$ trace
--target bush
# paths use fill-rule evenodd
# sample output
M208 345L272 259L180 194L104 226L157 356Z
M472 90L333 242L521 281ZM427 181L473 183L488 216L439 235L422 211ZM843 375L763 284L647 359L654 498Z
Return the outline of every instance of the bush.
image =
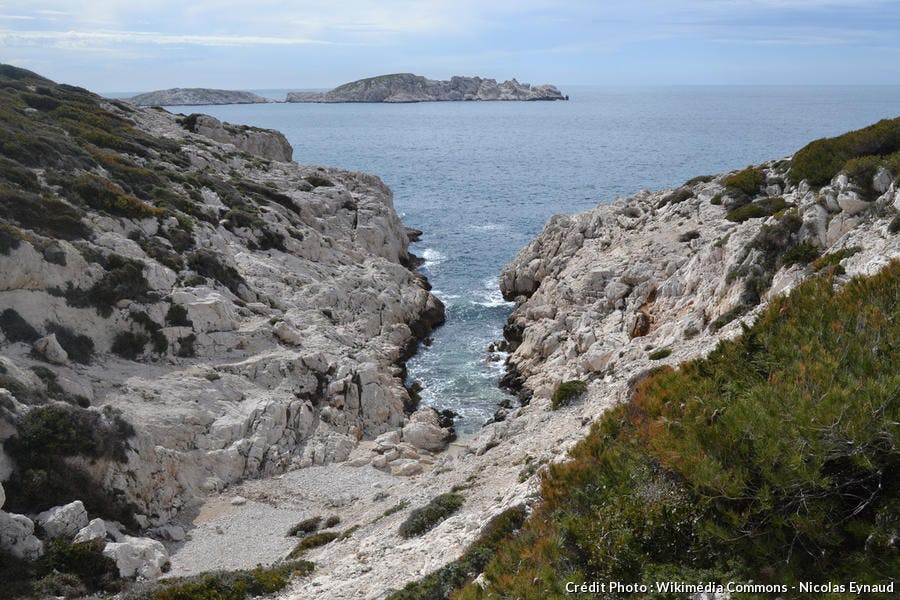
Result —
M142 600L246 600L246 598L272 594L281 590L285 587L292 576L306 576L314 570L314 564L307 561L290 561L265 568L260 566L254 569L227 572L223 571L203 574L178 580L157 582L155 589L138 597Z
M95 349L93 340L89 337L85 335L77 334L67 327L54 323L47 322L44 326L48 333L55 334L60 345L66 352L70 359L81 364L90 364Z
M635 385L631 400L606 412L565 463L552 465L542 484L542 500L520 534L507 539L484 570L487 587L470 585L455 598L563 597L568 581L753 581L761 584L842 581L885 583L886 573L900 573L900 557L894 549L900 493L900 480L890 476L900 462L896 423L900 420L900 385L895 352L872 350L900 345L900 261L894 261L875 277L853 279L836 292L832 277L817 277L801 284L786 297L777 297L759 319L737 339L722 342L708 357L661 369Z
M727 311L718 317L711 325L711 329L715 332L750 311L752 307L741 304Z
M858 246L845 248L819 257L812 262L813 270L818 272L830 267L834 267L837 274L843 274L844 270L840 266L840 262L844 259L860 252L862 248Z
M782 262L783 266L787 266L795 264L808 264L812 262L820 256L821 252L820 248L815 244L809 241L805 241L789 248L784 254L782 258Z
M137 219L157 217L163 214L163 210L149 205L135 197L127 194L118 186L106 179L92 174L83 174L74 180L71 185L73 190L84 203L93 208L114 215L128 218Z
M91 231L81 220L81 212L65 203L58 200L0 186L0 216L19 225L23 229L29 229L46 236L66 240L85 239L90 237Z
M31 343L37 340L40 336L36 329L21 317L18 312L11 308L6 308L0 315L0 329L8 341L13 343L18 342L22 342Z
M142 333L135 333L128 331L116 333L111 347L111 351L119 356L128 360L133 360L138 356L143 353L146 345L149 340L148 336Z
M563 406L570 404L580 398L587 390L587 383L579 380L571 380L560 383L555 390L551 398L551 407L554 411Z
M752 218L757 218L770 216L789 207L788 203L782 197L772 197L752 202L729 211L726 214L726 219L731 221L740 223Z
M36 560L18 559L0 550L0 579L3 583L4 598L63 596L67 598L82 598L93 592L116 592L119 587L118 569L114 561L101 553L106 542L99 540L84 543L70 544L57 539L46 543L44 555Z
M326 532L314 533L302 538L288 556L291 559L298 558L308 549L322 546L331 542L340 537L338 532Z
M662 348L664 349L659 349L650 353L647 357L651 360L661 360L668 357L672 354L672 350L668 348Z
M454 493L446 493L433 498L426 506L413 510L398 530L399 535L404 538L409 538L421 535L432 529L460 508L464 501L463 495Z
M192 327L193 325L192 321L188 319L188 312L185 306L177 304L172 304L168 310L165 318L167 323L172 326L177 326Z
M196 357L196 352L195 345L197 337L195 333L192 333L178 338L178 347L177 356L185 358Z
M240 296L240 287L246 286L246 282L236 269L221 262L213 251L205 249L200 249L190 254L188 258L188 263L189 267L201 275L216 280L237 296Z
M754 167L750 167L732 174L726 177L723 182L729 192L752 197L759 193L761 187L765 182L765 175L758 169Z
M116 304L121 300L125 299L143 302L150 300L150 286L143 274L144 264L140 261L112 254L106 260L107 273L88 290L80 290L70 286L65 294L68 304L77 307L94 307L99 315L106 317L110 316Z
M669 204L677 204L685 201L693 197L693 190L686 185L671 192L662 198L657 205L657 209L663 207Z
M310 534L318 530L322 520L321 515L316 517L308 518L296 524L290 528L287 534L288 537Z
M888 231L893 234L900 232L900 215L896 215L891 221L888 226Z
M845 166L852 159L869 156L884 156L900 151L900 117L890 120L885 119L862 129L852 131L833 138L825 138L813 141L796 152L791 162L790 175L792 180L798 182L804 179L808 181L810 185L819 187L828 184ZM850 169L866 168L866 162L858 162L850 165Z
M341 521L340 517L336 515L331 515L325 520L324 525L325 528L330 528L334 527L340 523Z

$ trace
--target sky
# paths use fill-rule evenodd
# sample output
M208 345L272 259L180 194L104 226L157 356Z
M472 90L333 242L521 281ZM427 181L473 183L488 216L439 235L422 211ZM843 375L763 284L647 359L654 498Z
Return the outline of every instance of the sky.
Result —
M323 89L364 77L397 72L411 72L442 80L452 75L476 75L534 83L640 85L709 84L900 84L900 0L243 0L17 0L0 2L0 61L31 69L49 78L103 92L135 92L174 87L214 87L232 89Z

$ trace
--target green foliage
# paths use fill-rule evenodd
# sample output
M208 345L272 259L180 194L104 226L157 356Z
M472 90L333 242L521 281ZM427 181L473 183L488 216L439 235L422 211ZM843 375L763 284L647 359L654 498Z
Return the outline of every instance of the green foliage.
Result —
M101 553L106 542L99 540L82 543L70 544L57 539L46 544L44 556L36 560L19 559L0 550L0 579L3 583L4 598L19 598L61 596L68 598L82 598L93 592L116 592L119 586L118 570L114 561Z
M893 234L900 232L900 215L896 215L891 221L888 226L888 231Z
M822 256L812 261L813 271L818 272L828 268L834 268L836 274L842 274L845 272L839 263L844 259L860 252L862 248L858 246L853 246L836 251Z
M237 296L240 296L241 287L247 285L242 276L232 267L222 263L213 251L206 249L199 249L189 255L188 260L189 267L201 275L216 280Z
M706 183L711 181L715 179L715 175L703 175L692 178L685 183L685 186L690 186L692 187L702 183Z
M285 562L266 568L260 566L250 570L212 572L187 578L159 582L154 589L144 594L127 596L133 600L244 600L248 597L253 597L271 594L282 590L293 576L301 577L310 574L314 568L314 563L302 560Z
M142 333L136 333L129 331L124 331L116 334L110 350L119 356L128 360L133 360L143 353L146 345L149 340L148 336Z
M287 557L290 559L298 558L308 549L322 546L331 542L340 537L339 532L327 531L325 532L313 533L302 538Z
M67 327L54 323L48 323L44 324L48 333L55 334L60 345L64 349L71 360L81 364L90 364L94 351L94 343L92 339L85 335L75 333Z
M683 363L677 370L664 367L636 384L631 400L605 413L586 438L575 447L568 462L551 466L542 486L543 500L520 534L507 539L484 570L487 587L469 585L456 599L564 597L566 581L749 581L771 583L850 581L879 584L900 570L900 557L894 547L900 503L900 480L893 476L900 464L897 425L900 414L900 261L894 261L877 276L853 279L837 291L830 277L817 277L798 286L789 296L778 298L740 338L723 342L706 358Z
M723 182L728 192L752 197L759 193L760 188L765 182L765 175L758 169L754 167L750 167L732 174L726 177Z
M712 196L710 200L710 204L715 205L721 205L723 196L721 193L718 193L713 196Z
M668 357L672 354L672 350L668 348L663 348L654 351L649 354L648 357L651 360L661 360Z
M193 332L189 334L178 338L178 347L177 356L185 358L188 358L196 356L196 352L195 345L197 337Z
M407 518L401 525L398 531L399 535L404 538L409 538L421 535L432 529L460 508L464 501L463 495L453 493L446 493L433 498L427 505L413 510Z
M91 231L81 220L81 212L69 205L55 199L39 196L33 193L0 186L0 218L16 223L21 229L30 229L40 234L64 240L86 239L90 237ZM23 239L20 234L17 239Z
M9 342L22 342L31 343L38 339L40 335L35 328L30 325L27 321L20 316L18 312L11 308L6 308L0 315L0 330Z
M111 316L115 304L124 299L138 301L146 301L150 299L150 289L149 284L143 274L144 264L140 261L112 254L106 260L106 272L100 280L87 290L78 289L70 286L65 294L68 303L73 306L80 307L94 306L100 316L107 317Z
M671 192L662 198L656 206L660 208L669 204L678 204L693 197L693 191L687 184Z
M87 173L76 178L72 183L72 189L83 202L93 208L118 216L136 219L155 217L162 215L164 210L149 205L135 197L127 194L118 186L107 179Z
M449 600L452 591L463 586L482 570L493 557L498 546L508 537L512 536L524 524L526 512L523 506L517 506L508 509L491 519L478 538L464 553L460 558L416 581L408 583L403 589L388 596L386 600Z
M782 264L785 266L796 264L808 264L812 262L821 255L821 249L815 244L808 241L804 241L789 248L782 257Z
M336 515L331 515L325 520L324 525L325 528L331 528L339 524L341 521L340 517Z
M192 327L193 325L192 321L188 317L188 311L184 305L172 304L168 310L165 318L167 323L172 326L177 326Z
M807 180L811 186L820 186L828 184L832 178L840 172L850 160L868 156L885 156L900 151L900 117L890 120L885 119L862 129L849 132L833 138L825 138L813 141L794 154L791 164L790 175L793 181ZM865 170L869 168L869 161L860 161L849 165L851 170Z
M322 516L316 516L304 520L296 524L290 528L287 534L288 537L308 535L318 530L322 521Z
M551 398L551 406L552 410L556 410L561 407L569 404L580 398L587 391L587 383L579 380L562 381L556 388Z
M726 212L726 219L731 221L740 223L752 218L767 217L785 209L790 205L781 197L771 197L755 201Z
M713 331L717 331L731 322L749 312L752 308L748 305L740 304L722 314L711 324L711 328Z
M385 510L379 518L390 516L407 508L411 503L405 499Z

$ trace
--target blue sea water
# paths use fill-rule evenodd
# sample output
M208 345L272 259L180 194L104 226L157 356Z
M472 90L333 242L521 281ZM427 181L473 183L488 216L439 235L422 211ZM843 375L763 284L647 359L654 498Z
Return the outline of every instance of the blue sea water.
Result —
M834 135L900 114L900 87L572 87L565 88L569 102L458 102L407 104L270 104L170 108L177 112L204 112L230 122L283 130L294 148L294 160L306 164L318 164L376 173L395 191L395 205L405 224L426 232L412 250L427 260L421 268L448 309L446 324L435 332L433 345L421 349L408 365L410 378L424 384L423 401L440 408L451 408L461 415L456 427L464 434L474 432L495 410L504 393L496 387L503 361L490 361L485 347L502 337L502 327L511 309L497 290L498 271L537 233L552 214L581 211L638 190L677 186L693 176L722 172L789 155L812 139Z

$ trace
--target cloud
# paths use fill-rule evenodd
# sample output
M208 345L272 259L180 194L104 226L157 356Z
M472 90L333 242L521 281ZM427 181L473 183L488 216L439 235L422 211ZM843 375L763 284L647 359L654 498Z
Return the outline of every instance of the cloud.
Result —
M64 31L10 30L0 30L0 45L18 46L16 45L46 44L69 48L96 46L110 46L119 44L187 45L232 47L253 46L261 46L329 45L331 42L306 38L239 35L202 35L168 34L156 32L126 31L108 31L104 30L87 32L77 31Z

